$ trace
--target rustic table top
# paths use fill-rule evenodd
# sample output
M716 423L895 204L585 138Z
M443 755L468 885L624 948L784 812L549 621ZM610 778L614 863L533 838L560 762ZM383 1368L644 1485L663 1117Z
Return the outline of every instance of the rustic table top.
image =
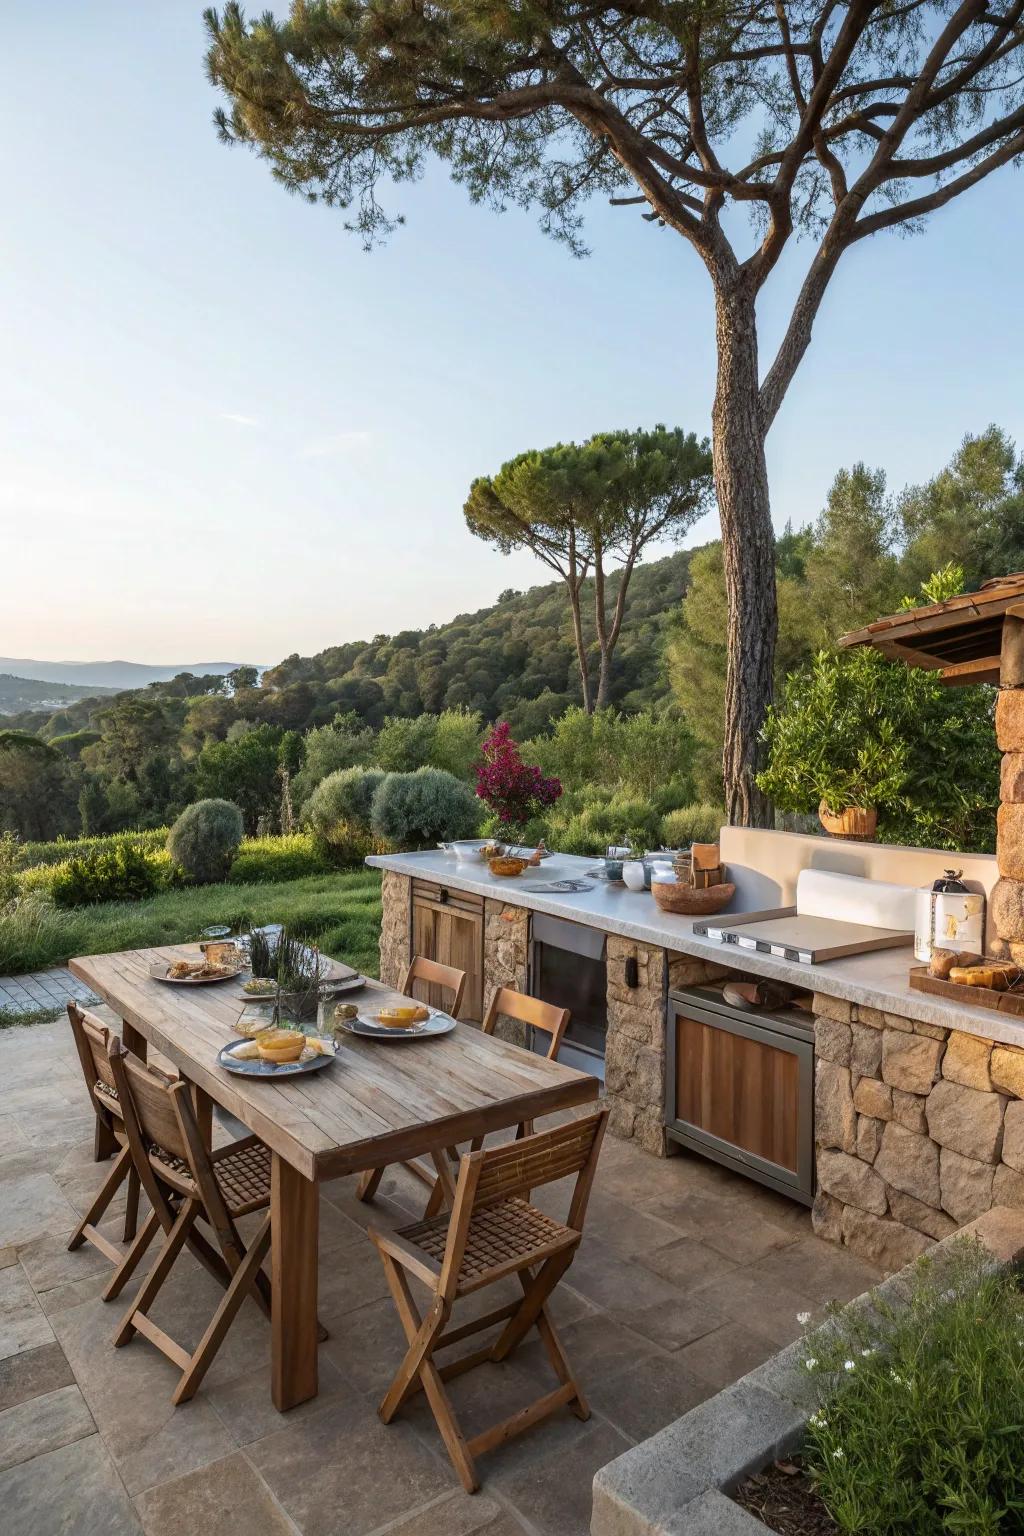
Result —
M238 1034L237 1024L245 997L240 981L176 988L151 977L154 963L196 957L197 946L185 945L81 957L71 960L69 969L205 1093L263 1139L270 1148L309 1180L330 1178L409 1158L532 1118L594 1100L598 1094L598 1080L463 1024L446 1036L424 1041L381 1042L340 1035L337 1062L323 1071L279 1082L230 1074L217 1064L217 1051ZM376 1004L386 1007L400 1000L398 994L374 981L366 983Z

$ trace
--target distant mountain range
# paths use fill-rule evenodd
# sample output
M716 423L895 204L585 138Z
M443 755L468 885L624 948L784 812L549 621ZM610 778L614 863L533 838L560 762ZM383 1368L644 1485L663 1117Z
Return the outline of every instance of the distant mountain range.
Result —
M225 675L241 664L237 662L205 662L159 666L117 660L106 662L48 662L22 658L0 657L0 673L22 680L72 684L79 688L117 691L144 687L152 682L166 682L183 671L198 675L211 674Z

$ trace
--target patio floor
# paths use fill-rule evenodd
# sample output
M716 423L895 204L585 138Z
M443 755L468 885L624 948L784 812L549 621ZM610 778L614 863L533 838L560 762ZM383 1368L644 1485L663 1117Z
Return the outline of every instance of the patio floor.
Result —
M109 1342L125 1303L98 1300L110 1266L93 1248L67 1253L66 1238L106 1170L91 1159L93 1119L68 1028L61 1023L0 1032L0 1502L6 1536L176 1536L180 1531L209 1529L219 1536L472 1536L583 1536L589 1529L591 1479L600 1466L749 1370L801 1332L796 1315L860 1293L879 1278L873 1268L812 1236L807 1210L694 1156L658 1161L607 1137L581 1251L555 1298L554 1317L594 1410L586 1424L565 1413L479 1460L484 1490L471 1499L461 1491L421 1395L387 1428L374 1409L402 1353L402 1336L365 1223L399 1225L419 1213L423 1189L404 1174L388 1175L373 1207L358 1203L351 1179L324 1186L319 1313L331 1336L320 1351L320 1396L283 1417L269 1400L269 1328L257 1308L247 1302L194 1402L171 1408L175 1369L141 1337L119 1352ZM527 1343L507 1365L482 1367L450 1383L456 1409L470 1435L553 1385L536 1343ZM220 1293L205 1272L188 1257L177 1264L155 1319L189 1346L197 1341ZM558 1207L557 1186L537 1202Z

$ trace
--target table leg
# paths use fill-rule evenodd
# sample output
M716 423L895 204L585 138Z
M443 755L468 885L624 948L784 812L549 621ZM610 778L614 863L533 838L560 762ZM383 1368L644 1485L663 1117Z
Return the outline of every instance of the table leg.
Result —
M122 1020L122 1040L125 1048L133 1053L141 1062L147 1062L148 1040L137 1029L126 1020Z
M275 1153L272 1159L271 1194L272 1255L272 1398L275 1408L281 1413L317 1395L318 1388L317 1353L317 1288L319 1195L317 1184L305 1178Z

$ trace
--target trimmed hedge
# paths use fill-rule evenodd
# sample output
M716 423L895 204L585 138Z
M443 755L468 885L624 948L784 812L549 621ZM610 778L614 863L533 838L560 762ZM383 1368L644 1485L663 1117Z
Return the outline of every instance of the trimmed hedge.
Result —
M228 879L232 884L247 883L282 882L328 872L334 867L310 833L296 834L245 839L230 868Z

